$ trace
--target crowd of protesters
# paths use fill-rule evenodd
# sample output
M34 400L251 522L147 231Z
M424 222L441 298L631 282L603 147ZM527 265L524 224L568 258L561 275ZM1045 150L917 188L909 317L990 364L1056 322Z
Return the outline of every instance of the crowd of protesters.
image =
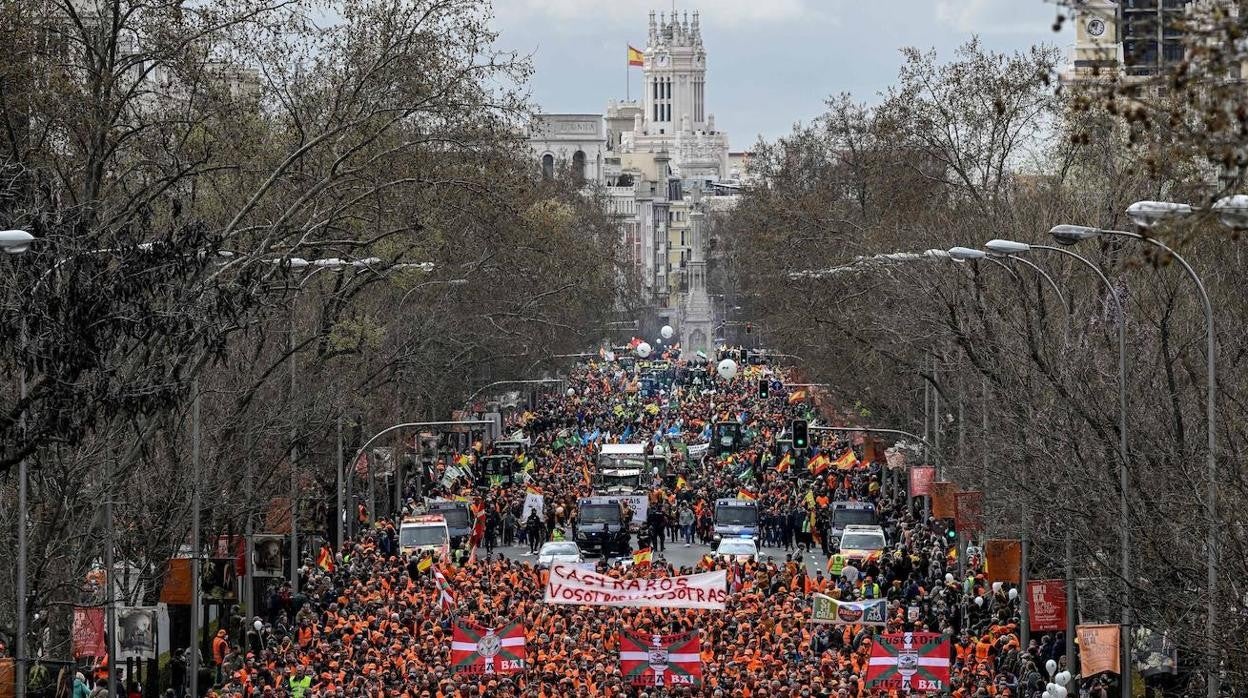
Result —
M805 457L786 459L777 444L791 418L814 416L815 407L786 390L780 370L744 362L730 381L715 375L715 361L683 361L673 353L657 384L639 385L639 367L606 360L581 365L569 377L570 390L513 416L508 427L529 439L522 481L481 490L467 480L434 487L426 496L471 498L485 531L449 559L430 566L399 554L395 522L377 520L335 552L332 565L305 565L301 594L271 597L258 614L220 632L208 661L215 673L214 696L405 696L429 698L480 696L816 696L859 697L893 695L867 684L867 666L875 633L904 630L945 633L951 640L951 682L944 692L957 697L1039 696L1047 679L1043 666L1050 658L1064 666L1064 637L1043 635L1020 647L1017 602L1006 587L987 583L977 558L964 559L960 568L938 525L922 519L922 507L899 491L882 497L883 458L858 453L857 463L813 475ZM673 444L669 473L653 475L645 534L655 551L653 564L636 566L601 558L598 569L615 577L652 577L727 568L730 592L727 611L579 607L543 604L544 569L491 552L515 541L535 549L541 541L574 534L578 498L591 493L596 448L609 442ZM703 685L696 687L630 687L618 671L619 632L625 628L647 633L702 632ZM775 547L775 557L733 562L707 555L694 567L676 568L659 553L666 546L709 542L711 505L719 497L736 497L743 489L756 498L761 516L760 544ZM456 617L492 627L523 619L528 660L526 672L507 676L456 674L449 664L451 628ZM845 500L874 503L890 544L880 557L857 565L842 563L828 523L830 503ZM886 598L890 607L886 627L810 623L811 596L816 591L843 600ZM690 457L687 449L708 443L714 422L740 423L742 439L732 455ZM539 521L521 519L526 488L544 493L545 511ZM443 607L433 571L443 572L454 595L454 609ZM818 445L833 456L856 444L829 440ZM775 388L763 399L756 386L762 378ZM819 562L813 575L806 564L812 556Z

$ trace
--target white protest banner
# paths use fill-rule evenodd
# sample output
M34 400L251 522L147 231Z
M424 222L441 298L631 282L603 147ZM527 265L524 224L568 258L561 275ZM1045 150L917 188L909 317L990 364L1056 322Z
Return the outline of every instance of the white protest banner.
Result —
M697 574L654 579L618 579L581 569L572 564L556 563L551 565L549 578L545 591L545 602L555 604L590 605L624 607L712 609L723 610L727 599L725 570Z
M530 512L535 512L540 520L545 521L544 506L544 495L533 493L526 493L520 520L522 523L528 520Z
M696 444L688 447L688 456L691 458L699 458L706 454L709 448L709 444Z
M814 593L812 600L812 615L810 621L816 623L883 625L887 622L887 600L880 599L852 602L842 602L824 594Z
M456 466L448 466L440 481L440 483L443 487L450 488L454 483L457 478L461 477L462 473Z

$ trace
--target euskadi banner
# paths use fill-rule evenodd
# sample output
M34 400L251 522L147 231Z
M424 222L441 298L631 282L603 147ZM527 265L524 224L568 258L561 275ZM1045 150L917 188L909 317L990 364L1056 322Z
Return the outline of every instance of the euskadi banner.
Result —
M588 605L626 607L673 608L723 610L727 599L725 570L697 574L656 579L618 579L582 569L573 564L556 563L551 565L549 578L545 590L545 602L555 604Z

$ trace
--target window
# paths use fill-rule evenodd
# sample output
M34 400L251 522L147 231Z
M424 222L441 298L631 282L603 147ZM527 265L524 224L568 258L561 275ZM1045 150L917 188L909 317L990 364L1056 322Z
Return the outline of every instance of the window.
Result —
M553 155L548 153L542 157L542 173L545 178L552 178L554 175L554 159Z
M572 160L573 176L578 183L584 181L586 174L585 170L586 166L586 155L583 151L579 150L574 153Z

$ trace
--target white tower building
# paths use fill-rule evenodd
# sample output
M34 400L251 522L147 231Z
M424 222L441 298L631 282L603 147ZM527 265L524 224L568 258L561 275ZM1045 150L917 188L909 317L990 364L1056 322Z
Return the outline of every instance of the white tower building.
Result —
M721 179L727 176L728 141L726 134L716 130L714 116L706 110L706 78L707 56L702 40L699 13L685 13L683 18L674 13L669 17L652 11L649 17L649 31L643 66L643 98L640 119L635 120L633 132L623 134L621 149L622 153L654 153L665 149L671 156L671 175L686 179Z

